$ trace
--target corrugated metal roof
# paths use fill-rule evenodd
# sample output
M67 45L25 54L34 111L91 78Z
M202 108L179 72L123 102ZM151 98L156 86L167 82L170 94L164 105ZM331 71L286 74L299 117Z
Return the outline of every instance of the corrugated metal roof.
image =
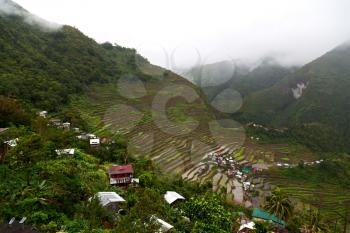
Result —
M90 139L90 145L99 145L100 143L100 139L98 138L92 138L94 139Z
M54 151L58 154L56 155L74 155L75 153L75 149L59 149L57 150Z
M40 232L33 229L29 226L24 225L17 222L17 221L10 225L6 224L0 224L0 232L3 233L40 233Z
M126 201L120 196L117 193L113 192L99 192L98 191L97 196L99 199L102 206L106 206L111 203L115 203L124 202Z
M3 142L6 144L11 147L16 147L19 140L18 138L10 140Z
M164 196L165 199L167 203L171 204L175 202L177 200L185 200L185 198L176 192L172 191L167 191L167 192Z
M171 229L175 227L161 219L157 218L159 217L154 216L150 217L153 218L160 226L161 224L161 228L160 228L157 233L167 232Z
M133 166L130 164L126 165L114 165L110 167L108 173L111 174L123 174L134 173Z
M285 226L285 222L273 214L271 214L263 210L258 208L254 208L253 211L252 217L266 220L271 221L274 223L284 227Z

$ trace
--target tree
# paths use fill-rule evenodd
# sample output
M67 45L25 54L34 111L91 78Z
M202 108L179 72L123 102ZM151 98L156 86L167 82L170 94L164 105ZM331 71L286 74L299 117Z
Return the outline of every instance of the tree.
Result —
M9 98L2 96L0 96L0 127L5 127L9 125L10 123L17 124L28 124L29 122L29 118L27 114L22 110L21 106L15 99Z
M186 216L190 218L192 222L196 222L193 229L192 232L231 232L232 224L232 216L231 212L225 209L218 197L209 195L201 196L202 197L193 198L184 204L183 209L186 215Z
M265 206L265 209L271 213L285 220L292 216L293 212L293 206L288 196L287 196L278 188L273 191L271 196L267 198L267 202Z
M27 174L26 176L28 186L30 183L31 169L32 171L34 164L40 161L50 157L50 152L39 135L33 133L29 135L20 138L18 144L15 148L11 149L5 159L9 164L10 167L16 170L25 170Z
M257 222L255 225L255 230L252 232L257 233L268 233L272 231L272 227L273 228L271 223L267 222Z

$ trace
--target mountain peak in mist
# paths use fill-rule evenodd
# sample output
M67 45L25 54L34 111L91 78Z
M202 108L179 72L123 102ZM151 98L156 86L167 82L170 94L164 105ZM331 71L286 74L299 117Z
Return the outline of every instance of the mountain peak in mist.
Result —
M0 16L13 16L20 17L26 23L35 26L37 26L43 30L47 31L51 31L60 29L63 26L56 23L50 22L39 17L29 12L13 1L9 0L0 0Z

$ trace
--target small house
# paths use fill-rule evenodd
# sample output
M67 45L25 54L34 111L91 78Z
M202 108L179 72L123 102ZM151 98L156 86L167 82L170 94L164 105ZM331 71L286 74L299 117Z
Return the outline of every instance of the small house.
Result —
M10 140L4 142L7 146L12 147L16 147L19 140L18 138Z
M74 156L75 152L75 149L62 149L58 150L55 150L56 154L60 156L61 155Z
M90 146L94 146L95 147L100 145L100 139L98 138L91 138L90 141Z
M260 172L268 169L268 166L265 164L260 163L256 164L253 164L252 166L253 172Z
M57 126L61 126L61 120L56 118L57 119L51 119L50 121L51 125L55 126L59 127Z
M134 172L133 167L130 163L129 165L124 165L118 166L120 165L114 165L109 168L108 173L111 185L127 185L131 183L132 181Z
M68 122L64 122L62 125L65 130L69 130L71 125L72 124Z
M176 192L172 191L167 191L165 195L164 196L165 201L169 204L172 205L176 203L177 201L181 200L185 200L185 198Z
M102 207L117 207L120 203L124 203L125 201L121 196L114 192L98 192L95 197L97 197Z
M160 229L155 233L162 233L169 232L175 227L161 219L158 218L154 216L152 216L151 219L155 221L156 224L160 225Z
M43 118L46 118L48 114L48 112L46 111L41 111L40 113L39 111L39 116Z
M250 222L248 223L242 224L239 229L238 232L238 233L242 233L249 232L252 230L255 230L255 224L254 222Z
M14 218L13 218L7 223L0 224L0 232L3 233L40 233L40 232L27 225L24 224L27 218L25 217L24 217L20 220L19 221Z

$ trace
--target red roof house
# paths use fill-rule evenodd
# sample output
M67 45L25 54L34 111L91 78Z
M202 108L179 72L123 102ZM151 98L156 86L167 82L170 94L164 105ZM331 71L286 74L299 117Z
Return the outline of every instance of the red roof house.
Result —
M114 165L110 167L108 172L110 180L110 184L113 185L126 185L131 183L132 181L133 176L134 172L133 167L130 163L129 165L124 165L118 166L120 165Z

